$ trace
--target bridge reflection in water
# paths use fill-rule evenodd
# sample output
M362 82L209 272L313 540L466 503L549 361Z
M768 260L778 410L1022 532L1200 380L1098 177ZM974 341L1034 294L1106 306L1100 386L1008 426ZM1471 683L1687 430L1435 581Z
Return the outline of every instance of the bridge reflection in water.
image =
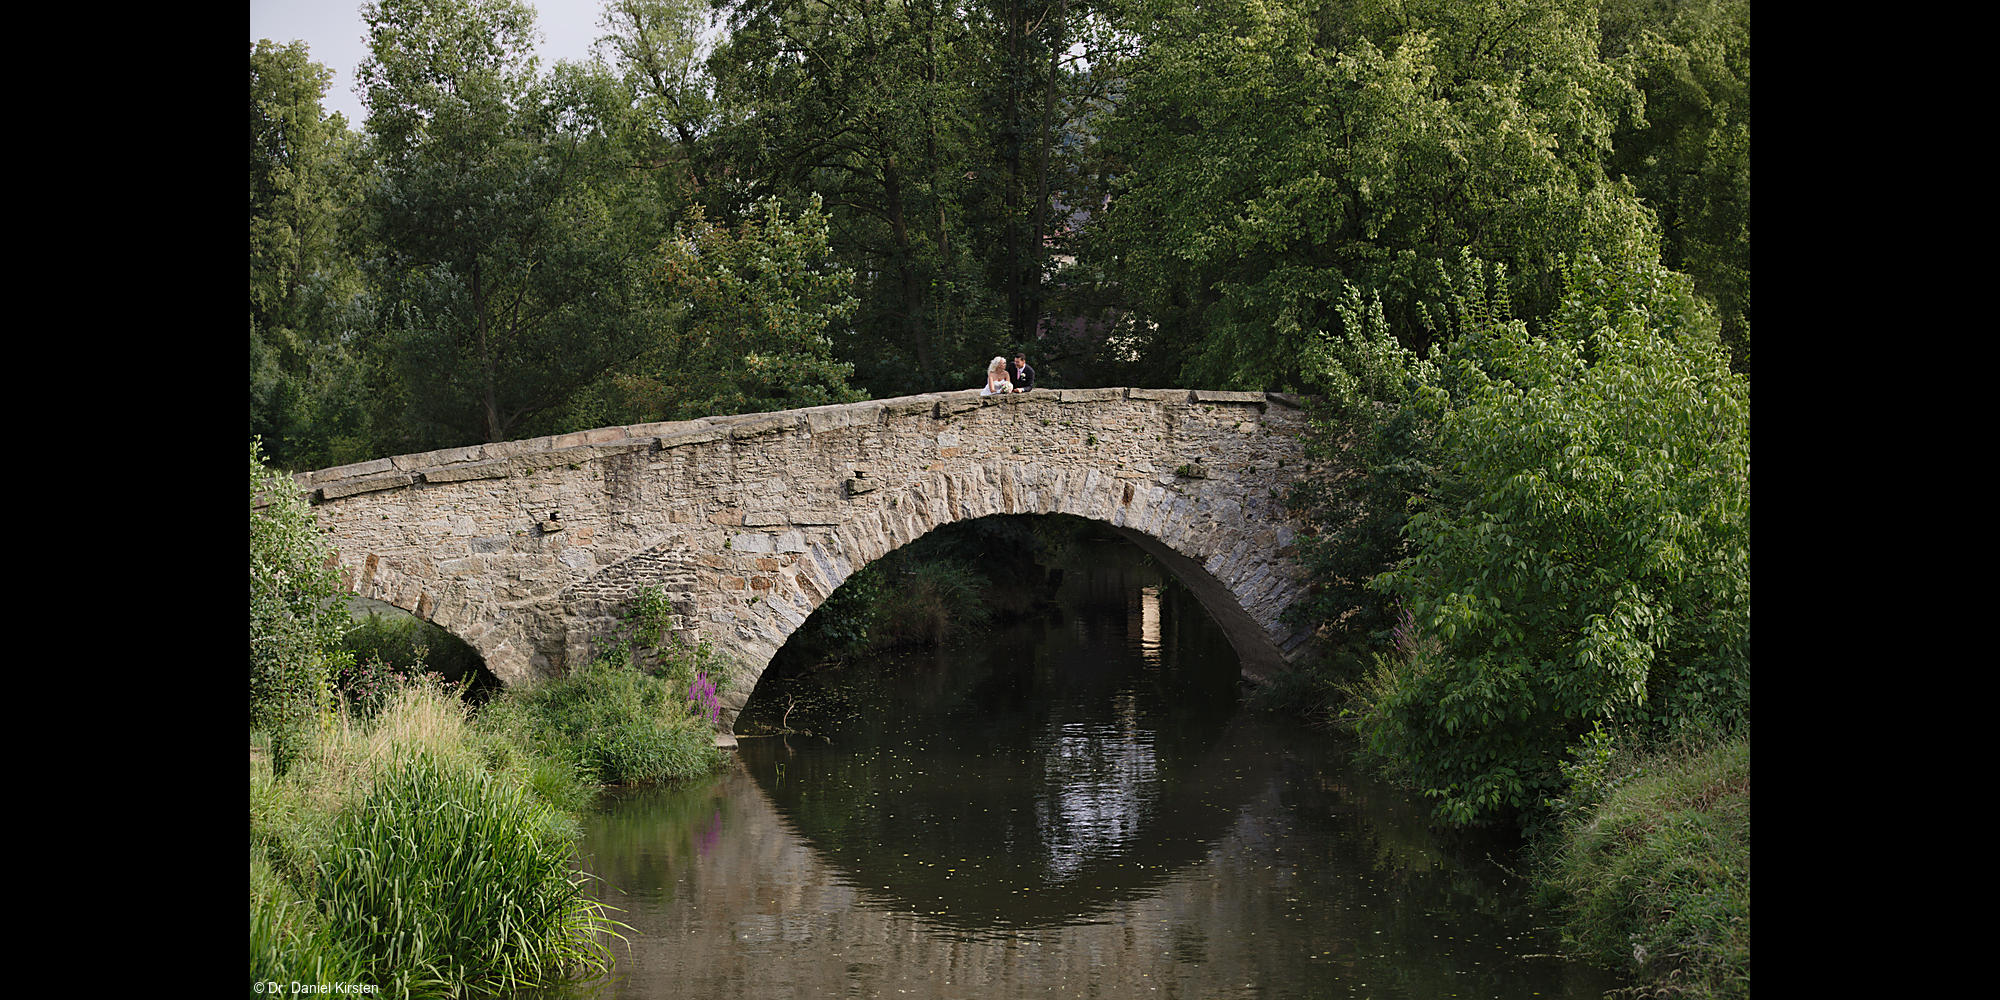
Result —
M1184 593L1133 566L1107 564L1066 581L1066 611L959 651L947 665L906 663L809 692L810 678L788 693L814 699L816 737L745 738L738 763L712 788L621 792L587 825L588 864L633 928L606 996L685 997L1598 996L1602 978L1539 956L1555 949L1533 929L1548 922L1485 856L1508 846L1474 842L1448 852L1426 833L1421 804L1350 769L1336 743L1238 709L1230 648Z

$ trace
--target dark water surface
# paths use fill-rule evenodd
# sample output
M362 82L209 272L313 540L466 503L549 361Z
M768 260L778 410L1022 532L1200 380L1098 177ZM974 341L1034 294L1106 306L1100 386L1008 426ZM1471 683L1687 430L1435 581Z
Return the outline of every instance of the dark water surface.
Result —
M1307 997L1596 997L1617 983L1592 969L1555 960L1551 917L1531 907L1528 886L1499 867L1515 867L1512 838L1442 839L1428 833L1421 803L1350 765L1339 741L1239 707L1236 656L1198 604L1124 547L1094 552L1088 570L1070 569L1057 611L942 654L886 660L866 670L766 682L736 725L739 735L787 724L816 734L745 738L730 771L711 785L610 793L588 820L583 853L631 930L601 996L718 998Z

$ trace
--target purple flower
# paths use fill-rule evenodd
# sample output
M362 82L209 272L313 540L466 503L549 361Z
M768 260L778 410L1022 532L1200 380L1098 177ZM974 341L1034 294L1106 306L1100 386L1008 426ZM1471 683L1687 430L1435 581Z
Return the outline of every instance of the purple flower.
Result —
M688 699L697 703L705 709L713 724L718 723L720 714L719 699L715 685L704 671L698 673L691 687Z

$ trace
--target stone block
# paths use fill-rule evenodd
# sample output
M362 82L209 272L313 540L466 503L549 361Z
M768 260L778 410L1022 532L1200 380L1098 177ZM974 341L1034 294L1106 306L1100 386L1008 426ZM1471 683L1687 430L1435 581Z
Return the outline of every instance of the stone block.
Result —
M777 415L746 421L732 425L728 429L728 436L736 441L798 428L800 422L795 414L782 413Z
M420 475L426 483L462 482L485 479L506 479L512 474L512 464L505 460L479 462L474 464L422 469Z
M658 445L662 450L678 447L708 443L722 440L728 435L725 430L710 427L679 432L671 435L663 435L657 439Z
M1213 390L1194 390L1193 395L1193 403L1244 403L1261 405L1265 404L1265 393L1259 392L1221 391Z
M750 553L771 553L777 551L774 535L758 532L750 532L732 536L729 548L739 552Z
M1089 388L1087 389L1071 389L1039 390L1028 395L1039 395L1043 392L1051 392L1059 403L1078 403L1117 400L1123 398L1123 391L1117 388Z
M325 469L311 473L308 485L317 485L340 480L358 478L391 472L396 468L394 459L384 458Z
M880 403L857 403L843 405L808 408L804 411L806 427L809 433L816 434L847 427L876 425L882 423L885 407Z
M414 471L425 468L480 461L483 457L483 447L475 445L460 448L446 449L408 456L403 456L390 459L399 471Z
M881 403L881 412L884 418L932 414L938 401L935 395L928 394L914 397L905 397Z
M1126 390L1126 398L1133 400L1171 402L1186 402L1190 400L1192 390L1182 389L1146 389L1132 388Z
M356 479L346 479L326 484L321 490L324 500L330 500L366 493L399 488L411 485L414 481L414 477L408 474L399 473Z

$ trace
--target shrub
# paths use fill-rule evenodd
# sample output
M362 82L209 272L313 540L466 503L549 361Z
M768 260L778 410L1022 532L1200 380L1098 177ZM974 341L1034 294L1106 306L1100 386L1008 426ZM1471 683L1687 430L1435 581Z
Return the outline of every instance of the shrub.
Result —
M1579 261L1556 337L1534 337L1517 321L1455 340L1438 381L1419 392L1419 403L1434 415L1438 450L1452 464L1452 480L1417 502L1403 532L1412 553L1372 585L1402 600L1440 651L1402 660L1404 671L1372 705L1368 724L1374 744L1407 760L1440 819L1457 824L1523 814L1560 789L1559 753L1597 718L1632 718L1658 731L1739 724L1749 714L1749 387L1690 310L1680 277L1653 267L1610 268Z
M588 757L600 779L609 784L628 784L698 776L716 770L719 751L714 747L713 730L698 719L684 715L672 717L634 720L594 730L588 737Z
M390 672L402 676L415 676L435 672L450 681L457 681L469 674L477 675L485 666L477 651L449 632L427 621L407 614L371 612L353 623L342 638L341 645L357 664L377 663Z
M294 481L269 471L261 462L261 441L250 442L249 573L249 690L250 726L271 734L274 773L283 776L311 742L311 725L326 718L332 710L331 677L346 661L337 648L347 616L336 600L341 588L328 564L329 548Z
M983 596L986 581L976 571L962 564L940 561L915 563L900 571L893 587L888 590L878 612L877 645L935 644L944 640L966 625L984 620L986 612Z
M713 727L692 715L687 686L600 660L570 677L545 680L531 687L509 690L490 709L496 724L517 727L529 743L544 748L548 756L574 762L581 772L603 784L620 784L696 777L719 769L725 758L713 744Z
M253 755L250 784L252 981L375 982L395 993L457 994L472 986L546 980L566 964L601 961L596 934L608 924L593 904L562 907L553 902L576 895L568 864L575 830L565 809L584 805L572 768L513 741L509 732L474 730L458 692L429 677L400 684L384 696L382 712L368 720L341 713L307 732L311 740L284 778L276 780Z

